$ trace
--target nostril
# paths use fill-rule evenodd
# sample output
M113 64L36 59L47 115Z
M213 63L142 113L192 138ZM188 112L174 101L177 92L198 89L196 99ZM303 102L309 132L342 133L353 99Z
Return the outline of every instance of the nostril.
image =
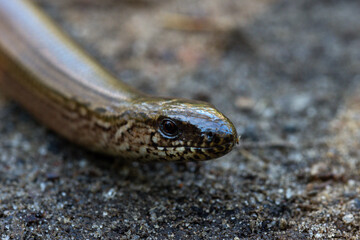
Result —
M209 132L205 134L205 137L208 142L211 142L213 140L214 136L215 135L211 132Z

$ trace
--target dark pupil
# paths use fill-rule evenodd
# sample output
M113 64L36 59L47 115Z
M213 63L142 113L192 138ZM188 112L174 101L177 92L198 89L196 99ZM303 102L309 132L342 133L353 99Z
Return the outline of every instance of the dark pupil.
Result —
M163 128L164 132L166 132L168 134L173 135L177 133L177 128L176 124L168 120L165 120L163 123Z

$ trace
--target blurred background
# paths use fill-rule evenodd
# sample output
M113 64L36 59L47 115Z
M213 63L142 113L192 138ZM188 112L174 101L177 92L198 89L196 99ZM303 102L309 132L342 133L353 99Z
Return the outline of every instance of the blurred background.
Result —
M0 233L1 239L20 238L70 238L179 239L240 239L248 237L261 239L356 238L360 232L360 2L355 0L297 0L122 0L64 0L60 1L36 0L40 7L88 52L123 81L149 94L205 100L212 103L232 120L242 138L241 144L228 155L218 160L200 163L177 164L159 163L149 164L123 163L87 152L59 137L36 122L17 105L0 94Z

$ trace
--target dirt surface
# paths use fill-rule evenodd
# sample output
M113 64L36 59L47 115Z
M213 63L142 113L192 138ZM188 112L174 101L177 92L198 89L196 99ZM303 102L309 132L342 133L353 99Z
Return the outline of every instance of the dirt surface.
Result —
M179 164L159 163L150 164L124 163L87 152L59 137L36 122L19 106L0 97L0 239L244 239L304 239L319 238L360 239L360 2L356 0L337 1L333 0L263 0L259 1L243 0L137 0L129 1L65 0L61 1L39 0L40 6L82 46L122 80L146 92L158 95L186 97L210 101L232 119L243 140L243 144L221 159L200 163Z

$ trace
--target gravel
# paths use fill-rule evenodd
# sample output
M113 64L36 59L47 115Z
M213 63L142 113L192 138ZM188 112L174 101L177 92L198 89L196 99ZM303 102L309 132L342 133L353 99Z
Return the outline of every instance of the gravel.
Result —
M39 124L19 106L0 95L0 239L236 239L322 239L326 238L357 239L360 234L360 128L359 124L360 28L360 2L353 0L336 1L286 0L224 0L125 1L67 0L61 1L39 0L40 6L82 46L123 81L148 93L163 95L202 99L212 102L232 120L243 138L243 144L221 159L206 162L181 164L161 163L144 164L124 162L88 152L68 142ZM185 30L165 21L180 15L194 21L202 18L205 28Z

